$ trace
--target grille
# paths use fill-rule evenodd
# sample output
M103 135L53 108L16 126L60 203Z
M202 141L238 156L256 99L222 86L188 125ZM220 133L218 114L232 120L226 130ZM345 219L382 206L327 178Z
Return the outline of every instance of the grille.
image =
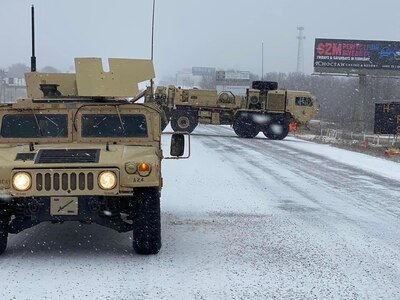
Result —
M41 150L39 151L36 159L35 164L47 164L54 163L52 164L63 163L97 163L99 160L100 149L53 149L51 150Z
M51 173L36 173L36 190L39 191L78 191L76 190L82 191L87 190L92 191L94 188L94 174L91 172L86 173L82 172L68 172L70 173L62 172L55 172Z

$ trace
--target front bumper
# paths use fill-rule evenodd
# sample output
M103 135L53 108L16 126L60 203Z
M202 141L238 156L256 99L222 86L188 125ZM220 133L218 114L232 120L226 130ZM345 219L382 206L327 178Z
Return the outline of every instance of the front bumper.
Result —
M38 197L14 198L13 201L6 204L7 208L15 218L13 218L9 226L9 233L17 233L34 226L43 222L63 223L69 221L78 221L84 223L94 223L111 228L120 232L126 232L133 229L132 225L121 218L121 212L128 216L132 210L134 204L131 197L113 197L91 196L81 196L77 197L68 197L68 199L77 198L76 210L71 214L57 214L57 209L54 208L54 198L61 198L59 197Z

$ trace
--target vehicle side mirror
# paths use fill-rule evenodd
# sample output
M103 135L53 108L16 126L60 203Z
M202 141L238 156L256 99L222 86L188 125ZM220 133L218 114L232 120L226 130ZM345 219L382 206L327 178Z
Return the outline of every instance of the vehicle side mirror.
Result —
M171 142L170 155L176 157L180 157L184 155L185 145L185 139L183 134L175 133L177 134L173 134L171 138Z

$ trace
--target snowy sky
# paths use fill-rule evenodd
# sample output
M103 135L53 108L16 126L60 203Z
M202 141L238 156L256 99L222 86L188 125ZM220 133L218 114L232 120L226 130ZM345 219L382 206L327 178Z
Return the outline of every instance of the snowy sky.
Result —
M296 70L297 46L297 26L305 26L304 59L305 73L312 73L314 38L329 38L387 40L399 40L400 24L400 0L352 0L321 1L309 0L281 0L277 1L259 0L156 0L155 66L158 79L167 75L174 75L176 71L186 67L199 66L248 70L257 74L261 74L261 43L264 42L265 64L264 71L292 72ZM29 64L30 54L30 5L35 4L37 21L36 25L38 68L50 65L65 71L72 66L74 57L97 57L150 58L150 50L152 1L110 0L0 0L0 67L6 67L13 63L20 62Z

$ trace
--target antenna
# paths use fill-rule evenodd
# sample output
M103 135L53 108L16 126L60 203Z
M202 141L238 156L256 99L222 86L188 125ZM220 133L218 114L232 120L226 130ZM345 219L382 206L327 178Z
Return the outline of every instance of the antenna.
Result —
M262 41L262 70L261 79L263 82L264 78L264 44Z
M296 28L299 32L299 35L297 36L298 42L298 48L297 65L296 72L299 73L304 73L304 62L303 45L303 41L304 41L306 37L303 35L304 27L300 26Z
M31 10L31 18L32 42L32 48L31 65L31 72L36 72L36 64L35 47L35 30L34 13L34 5L32 5Z
M151 46L151 59L153 62L154 56L154 31L155 15L155 0L153 0L153 4L152 19L152 29Z
M152 20L152 28L151 45L151 60L153 63L154 57L154 32L155 14L155 0L153 0ZM151 91L151 99L153 99L154 80L152 77L150 81Z

